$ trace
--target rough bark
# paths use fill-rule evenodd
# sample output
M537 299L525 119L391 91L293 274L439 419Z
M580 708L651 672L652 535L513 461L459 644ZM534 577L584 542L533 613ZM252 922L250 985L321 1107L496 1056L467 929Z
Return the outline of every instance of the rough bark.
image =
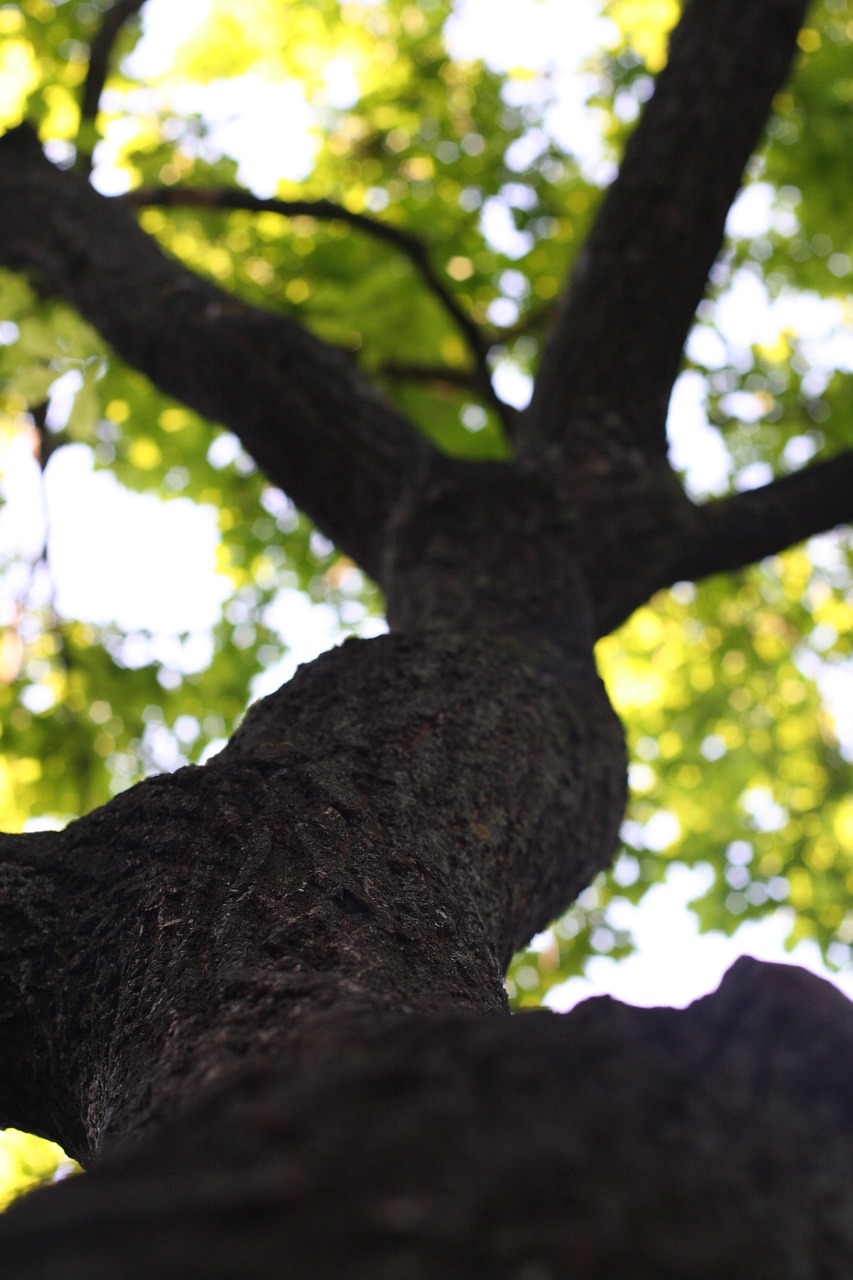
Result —
M380 1022L367 1032L344 1024L306 1068L245 1072L161 1134L55 1193L39 1193L10 1211L0 1229L7 1280L216 1280L237 1277L259 1280L558 1280L684 1280L784 1280L849 1276L853 1247L853 1097L849 1069L853 1040L853 1006L825 983L798 970L740 961L718 992L684 1011L635 1009L604 999L590 1001L565 1018L536 1013L513 1019L462 1016Z
M0 142L0 260L80 309L120 354L174 395L235 430L268 473L386 588L392 635L328 653L253 710L224 751L207 765L143 783L59 833L0 839L0 1120L52 1136L92 1166L90 1176L17 1205L0 1224L0 1254L8 1280L223 1277L508 1277L847 1277L853 1263L851 1006L824 984L789 970L741 964L716 996L679 1013L594 1002L567 1018L505 1018L500 966L611 858L623 807L625 766L621 732L594 669L592 641L685 571L706 573L782 547L820 523L815 486L846 462L699 510L689 503L662 455L662 415L682 344L743 166L792 56L800 0L690 0L665 74L565 297L515 461L465 464L444 458L366 384L349 359L282 318L248 308L164 256L124 210L48 164L25 129ZM830 524L850 513L842 486L830 505Z
M620 729L587 655L549 661L497 637L435 633L350 642L301 670L293 681L253 709L228 747L208 765L148 780L55 835L6 839L0 857L0 970L4 988L26 1000L9 1000L0 1023L0 1123L53 1135L82 1162L179 1112L208 1084L243 1061L305 1055L330 1024L395 1011L504 1008L501 976L512 952L552 918L612 855L623 809L625 768Z

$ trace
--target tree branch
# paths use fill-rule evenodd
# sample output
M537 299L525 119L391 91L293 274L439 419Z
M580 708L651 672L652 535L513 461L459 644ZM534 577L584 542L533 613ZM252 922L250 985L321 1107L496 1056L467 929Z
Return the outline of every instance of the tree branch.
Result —
M557 303L553 300L541 305L521 314L516 321L505 326L491 327L487 332L490 345L502 345L509 339L519 336L528 334L547 326L555 314Z
M529 452L538 452L553 440L566 441L578 419L594 419L609 411L645 451L663 458L667 404L685 341L723 235L728 210L739 186L744 166L760 138L775 93L788 74L806 0L689 0L672 39L669 62L629 143L619 175L607 193L587 243L578 260L540 369L533 400L523 428Z
M603 997L585 1002L567 1015L377 1019L372 1028L338 1024L318 1050L199 1090L194 1109L160 1133L103 1161L85 1176L25 1197L0 1218L4 1280L163 1280L301 1277L359 1280L366 1276L532 1280L542 1278L661 1280L848 1280L853 1254L853 1093L849 1082L853 1009L841 993L803 969L742 959L726 975L718 991L683 1010L634 1008Z
M195 206L205 208L277 213L284 217L311 216L319 220L343 222L403 251L463 337L474 360L476 390L498 413L508 433L512 424L511 408L498 397L492 384L488 358L490 346L479 327L460 305L431 263L428 249L422 240L409 231L387 224L328 200L288 200L256 197L248 193L230 188L142 187L117 197L123 203L138 207L150 206L167 207Z
M410 423L372 388L345 353L321 341L292 321L248 306L166 256L117 202L102 197L73 173L59 171L44 158L34 133L26 125L0 138L0 260L5 266L26 272L39 290L63 298L97 328L122 358L147 375L160 389L235 432L272 481L282 486L319 527L372 575L380 579L384 523L415 453L432 448Z
M116 0L115 4L105 15L99 29L91 43L88 71L83 86L81 105L81 127L94 122L98 111L100 100L109 70L110 60L115 43L125 23L139 12L146 0ZM92 167L92 151L78 149L78 171L88 177Z
M427 383L444 385L470 391L475 394L477 386L477 379L473 370L456 368L442 365L431 366L393 362L388 362L378 369L378 375L392 381Z
M778 553L808 537L816 535L853 520L853 449L759 487L700 507L691 534L683 540L673 567L671 581L700 578L711 574L745 567L766 556Z

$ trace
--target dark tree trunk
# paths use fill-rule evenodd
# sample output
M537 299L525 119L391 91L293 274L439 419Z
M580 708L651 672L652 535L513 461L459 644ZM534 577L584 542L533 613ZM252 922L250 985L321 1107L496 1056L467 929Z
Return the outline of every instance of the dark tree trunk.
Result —
M588 1002L563 1018L540 1013L509 1020L497 1015L371 1018L371 1026L340 1022L307 1061L241 1073L135 1150L107 1160L57 1193L37 1193L11 1210L3 1226L4 1274L34 1280L88 1280L92 1275L129 1280L194 1280L209 1276L371 1280L509 1280L565 1277L658 1280L848 1276L853 1248L853 1094L848 1076L853 1037L849 1003L825 983L801 971L740 961L718 992L683 1011L633 1009L604 998Z
M688 502L665 458L664 418L681 351L738 182L793 53L803 0L690 0L665 71L567 291L529 410L518 422L512 463L469 464L445 459L362 379L349 360L292 324L231 299L162 254L123 207L49 165L26 128L0 140L0 260L80 309L120 354L168 391L234 430L270 476L385 588L392 634L342 645L253 709L226 748L210 764L147 781L58 833L0 838L0 1120L60 1140L91 1172L13 1207L0 1224L4 1280L225 1277L412 1278L847 1277L853 1268L853 1009L830 987L795 970L740 963L717 994L680 1013L592 1001L568 1017L507 1018L501 976L510 954L565 907L613 855L625 797L623 735L596 673L591 646L661 585L745 563L853 514L848 458L703 509Z

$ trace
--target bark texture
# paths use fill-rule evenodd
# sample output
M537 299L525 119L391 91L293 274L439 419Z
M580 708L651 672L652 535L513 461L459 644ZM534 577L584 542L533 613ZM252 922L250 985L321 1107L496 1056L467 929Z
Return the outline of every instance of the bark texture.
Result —
M26 988L26 1002L0 1023L0 1061L27 1065L28 1081L16 1070L0 1084L0 1122L53 1135L82 1162L181 1111L203 1088L244 1061L302 1056L338 1022L399 1012L505 1008L501 976L511 955L605 865L614 848L623 806L625 769L621 732L588 658L565 659L558 670L492 637L449 636L438 633L349 642L300 671L292 683L254 707L229 746L208 765L149 780L57 834L7 844L0 856L0 965ZM14 927L21 915L41 928Z
M146 782L55 834L0 838L0 1122L52 1136L91 1167L89 1176L18 1205L0 1222L0 1254L8 1280L224 1277L494 1278L845 1277L853 1270L852 1007L823 983L791 970L740 964L717 994L682 1013L593 1002L568 1017L507 1018L500 974L513 951L559 912L613 855L624 801L623 736L595 671L592 644L664 584L741 564L852 515L848 456L705 509L691 505L666 462L663 431L669 388L742 171L793 53L802 0L688 0L665 71L566 293L512 462L470 464L445 458L365 381L350 359L286 319L248 307L167 257L134 223L132 211L49 164L26 127L0 139L0 261L76 307L125 358L170 393L236 432L267 473L385 588L392 634L328 653L251 711L227 747L210 764Z
M603 1280L699 1280L781 1280L848 1275L853 1248L853 1096L849 1068L853 1044L853 1006L825 983L799 970L745 960L732 969L720 990L683 1011L635 1009L599 998L566 1016L414 1018L375 1024L367 1034L345 1024L305 1070L245 1073L159 1136L54 1193L39 1193L10 1210L0 1229L8 1280L200 1280L207 1278L387 1280Z

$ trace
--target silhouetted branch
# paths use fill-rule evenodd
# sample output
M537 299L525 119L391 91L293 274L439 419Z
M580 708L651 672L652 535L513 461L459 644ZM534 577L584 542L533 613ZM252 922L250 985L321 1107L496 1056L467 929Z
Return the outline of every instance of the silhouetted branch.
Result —
M21 126L0 137L0 264L26 272L36 288L67 301L112 344L120 356L149 377L163 391L234 431L274 484L280 485L326 534L376 578L381 578L384 520L396 500L415 453L431 449L425 438L368 383L345 353L304 330L296 322L247 305L166 255L116 200L103 197L77 175L49 164L30 126Z
M396 248L405 254L464 338L474 360L476 372L476 390L498 413L508 429L510 420L506 407L493 390L488 360L490 345L480 328L459 304L431 263L428 248L421 239L412 233L325 199L316 200L263 198L232 188L177 187L140 187L116 198L123 203L138 207L192 207L277 213L284 217L310 216L319 220L342 222Z
M447 366L433 366L388 362L379 368L378 375L392 381L408 381L426 383L435 383L476 392L478 385L476 373L470 369L460 369Z
M745 567L766 556L778 553L803 540L853 520L853 449L773 481L766 485L698 507L694 531L685 541L674 565L672 580L701 578L710 574Z
M118 0L104 16L102 23L91 44L88 70L83 86L81 105L81 126L92 123L97 116L100 100L109 70L112 52L117 39L125 23L139 12L146 0ZM78 171L87 176L91 172L92 162L91 151L78 151Z
M554 440L569 443L575 424L600 420L605 411L617 429L653 457L664 460L666 409L685 341L723 237L727 213L739 187L744 166L761 137L774 95L788 74L807 0L689 0L672 38L669 61L629 143L617 179L609 189L576 266L543 360L530 410L522 427L528 452L539 452Z

